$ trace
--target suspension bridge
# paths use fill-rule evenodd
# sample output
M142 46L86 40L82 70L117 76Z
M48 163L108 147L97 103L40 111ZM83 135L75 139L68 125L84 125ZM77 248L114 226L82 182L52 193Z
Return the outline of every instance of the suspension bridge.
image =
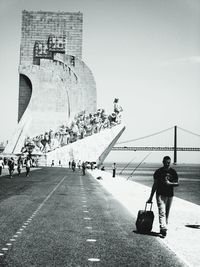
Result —
M177 131L179 130L197 137L200 137L200 135L190 131L177 126L174 126L167 129L148 135L134 139L119 142L111 149L114 151L173 151L174 157L174 164L178 163L177 162L177 153L178 151L182 151L193 152L200 151L200 147L189 147L177 146L178 139L177 138ZM140 141L140 140L149 138L155 136L156 136L173 129L173 146L116 146L119 145L130 143L136 141Z

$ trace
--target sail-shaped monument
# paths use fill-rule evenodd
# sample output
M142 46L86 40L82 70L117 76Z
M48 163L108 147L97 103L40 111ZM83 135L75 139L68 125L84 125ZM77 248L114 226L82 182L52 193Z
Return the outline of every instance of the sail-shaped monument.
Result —
M46 164L50 164L52 160L56 162L61 161L67 164L68 161L73 159L83 161L93 161L101 164L104 160L123 132L125 128L118 113L106 114L105 110L101 109L97 109L97 95L96 84L92 72L82 59L82 50L83 14L79 12L60 12L28 11L24 10L22 13L22 22L19 71L18 124L14 133L5 148L4 153L18 154L28 152L40 156L44 156Z

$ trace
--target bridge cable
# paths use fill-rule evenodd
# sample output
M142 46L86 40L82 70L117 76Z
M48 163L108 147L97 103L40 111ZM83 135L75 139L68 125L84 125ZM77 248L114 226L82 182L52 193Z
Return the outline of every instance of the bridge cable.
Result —
M128 180L132 177L133 177L134 172L137 170L137 169L144 161L152 152L151 152L147 154L142 160L135 168L127 179Z
M173 129L175 127L170 127L170 128L157 132L156 133L145 136L138 138L125 141L115 143L118 144L129 143L130 142L139 140L154 136L160 134L169 130Z
M135 157L132 159L131 160L120 172L119 175L121 175L126 168L130 165L130 162L131 164L136 157Z
M183 131L191 134L196 136L200 137L200 134L197 134L190 131L182 128L180 127L177 128Z

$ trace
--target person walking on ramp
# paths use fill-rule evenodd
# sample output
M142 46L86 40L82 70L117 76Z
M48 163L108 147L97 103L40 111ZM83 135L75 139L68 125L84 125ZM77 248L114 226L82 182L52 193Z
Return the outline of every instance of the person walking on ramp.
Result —
M159 218L160 229L160 233L164 238L167 234L167 227L170 209L171 207L172 201L174 194L174 186L178 186L178 176L176 172L173 168L170 167L171 162L171 158L169 156L165 156L163 159L163 167L160 168L155 171L154 176L154 181L149 199L148 198L147 203L152 203L152 201L155 191L156 193L156 199L158 208Z

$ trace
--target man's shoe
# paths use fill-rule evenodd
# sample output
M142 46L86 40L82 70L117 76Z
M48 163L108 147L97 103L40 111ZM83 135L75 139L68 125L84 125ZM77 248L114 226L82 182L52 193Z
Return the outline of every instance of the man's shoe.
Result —
M167 233L167 229L162 229L161 228L160 233L163 237L166 237Z

